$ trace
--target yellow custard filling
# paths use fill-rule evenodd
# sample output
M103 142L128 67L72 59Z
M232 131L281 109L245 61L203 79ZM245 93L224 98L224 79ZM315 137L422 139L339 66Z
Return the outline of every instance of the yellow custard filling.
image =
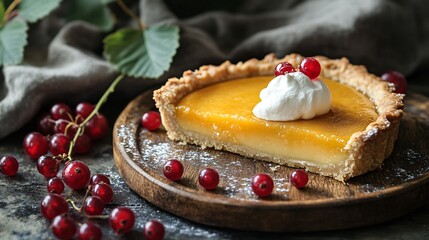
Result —
M316 164L334 164L346 159L347 156L343 149L353 133L365 130L369 123L373 122L378 116L373 103L363 94L343 84L327 79L322 78L330 90L332 97L332 107L330 113L308 120L282 121L268 121L255 117L252 112L255 105L260 102L259 93L274 77L266 76L232 80L208 86L187 95L175 106L177 121L182 129L216 139L227 144L238 144L257 151L273 154L279 157L295 160L301 160Z

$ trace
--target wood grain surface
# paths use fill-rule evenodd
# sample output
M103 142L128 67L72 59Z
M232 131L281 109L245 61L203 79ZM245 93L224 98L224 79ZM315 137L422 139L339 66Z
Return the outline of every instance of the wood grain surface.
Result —
M147 91L131 102L124 110L115 123L113 134L114 159L119 172L129 186L142 197L162 209L192 221L213 226L244 230L301 232L342 229L375 224L393 219L413 211L429 201L429 99L421 95L411 93L407 94L405 112L400 129L399 137L391 157L386 159L383 168L349 180L346 185L328 177L311 174L308 186L300 191L289 185L288 176L294 169L239 156L235 154L209 149L202 149L197 146L181 144L168 139L164 129L150 132L140 127L140 119L143 113L154 108L151 91ZM250 187L250 181L253 175L263 172L270 174L276 183L272 197L261 199L255 196ZM207 167L212 167L218 170L221 180L218 188L213 191L205 191L198 185L198 172ZM165 162L173 158L181 160L185 167L184 177L176 183L165 178L162 173L162 167Z

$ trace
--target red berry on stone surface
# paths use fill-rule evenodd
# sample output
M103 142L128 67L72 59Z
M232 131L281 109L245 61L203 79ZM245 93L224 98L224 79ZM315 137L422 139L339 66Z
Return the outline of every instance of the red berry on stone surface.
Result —
M166 162L163 168L163 173L165 177L173 181L177 181L178 180L182 177L184 170L184 168L182 164L179 160L173 159Z
M381 80L382 79L389 82L394 84L395 88L395 92L398 93L405 94L407 91L408 86L407 81L403 75L399 72L395 71L388 71L381 76Z
M258 174L253 177L252 180L251 186L254 193L260 197L266 197L270 195L271 195L272 192L274 187L274 184L272 179L268 174L262 173L263 174Z
M105 204L103 200L100 198L96 196L88 196L85 200L83 208L87 215L101 215L104 209Z
M98 240L102 239L102 232L99 226L93 223L89 222L87 223L85 223L80 226L78 232L78 240Z
M89 120L85 126L85 134L89 136L92 140L100 140L106 136L108 132L109 128L109 126L107 120L101 113L95 115Z
M74 190L80 189L84 187L88 184L90 177L90 171L88 167L85 163L81 161L76 160L66 163L66 164L62 172L62 177L65 184L70 188Z
M312 80L317 79L321 72L321 66L319 62L314 58L305 58L301 63L299 68L302 73L303 73Z
M52 136L49 143L49 148L50 152L54 155L58 155L69 152L68 151L70 146L70 139L65 135L61 133L57 133Z
M129 232L133 227L135 222L135 216L134 212L130 209L126 207L118 207L114 209L113 209L111 213L109 215L109 223L111 227L116 234L125 234Z
M38 159L37 164L37 168L38 172L46 178L51 178L57 176L57 174L59 170L59 163L57 160L50 156L42 156Z
M276 76L285 75L287 73L296 72L296 71L293 66L293 65L287 62L280 62L275 68L275 74Z
M293 186L299 189L304 187L307 185L308 181L308 175L305 171L301 170L296 170L292 172L290 177L290 181Z
M19 164L15 157L11 156L5 156L0 159L0 173L6 176L13 176L17 174L19 166Z
M76 233L77 229L76 225L73 220L65 216L61 215L54 217L50 227L52 231L52 232L56 237L60 239L67 240L72 239Z
M60 119L71 120L73 119L70 119L71 113L70 107L66 104L62 103L57 103L51 107L50 113L51 119L56 120Z
M159 113L155 111L151 111L144 113L141 119L141 126L146 129L150 131L153 131L158 129L161 125L161 118Z
M33 132L29 134L24 138L23 146L25 151L28 156L34 159L36 159L45 154L48 152L49 145L47 139L41 134L37 132Z
M55 217L62 214L67 212L68 210L68 205L65 199L60 195L51 193L45 196L41 203L41 213L46 219L51 220Z
M107 175L103 174L96 174L92 176L90 180L90 185L94 185L100 183L105 183L109 185L111 184L110 181L109 177Z
M149 220L145 225L143 230L144 232L145 239L150 240L162 240L164 237L165 230L163 224L160 222L156 220Z
M214 169L210 168L207 168L199 172L199 184L204 188L207 190L211 190L216 189L219 183L219 176L218 172Z
M50 178L47 183L47 188L49 193L53 193L60 194L64 191L64 187L65 187L63 182L60 178L56 177L52 177L54 178Z
M78 137L74 146L74 150L73 148L74 153L79 154L85 154L89 152L91 150L92 144L91 140L87 135L83 134L79 136Z
M86 119L92 112L95 108L95 106L91 104L86 102L81 102L83 103L80 103L76 106L75 111L76 117L82 120Z
M102 199L105 204L107 204L112 200L113 196L113 191L110 185L107 184L103 182L101 182L92 186L91 190L91 194L94 196L96 196Z
M38 120L37 127L38 131L45 135L52 134L54 129L54 120L51 119L50 114L45 114Z

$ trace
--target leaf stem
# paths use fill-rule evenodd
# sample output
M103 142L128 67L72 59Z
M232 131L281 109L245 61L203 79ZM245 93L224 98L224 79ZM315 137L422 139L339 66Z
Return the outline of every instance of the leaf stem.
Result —
M73 139L70 144L69 150L67 156L68 159L71 160L73 149L78 138L87 122L90 121L93 116L98 113L99 110L102 106L107 100L110 94L114 92L115 88L120 81L124 78L124 74L120 74L111 84L108 89L107 89L99 100L94 109L91 113L83 122L79 124L75 135Z
M145 29L145 25L138 16L135 15L131 10L123 1L124 0L116 0L117 4L121 7L123 11L138 23L142 31L143 30Z
M9 18L9 16L13 10L17 7L17 5L21 3L21 0L14 0L8 7L5 12L2 20L0 24L0 27L2 27Z

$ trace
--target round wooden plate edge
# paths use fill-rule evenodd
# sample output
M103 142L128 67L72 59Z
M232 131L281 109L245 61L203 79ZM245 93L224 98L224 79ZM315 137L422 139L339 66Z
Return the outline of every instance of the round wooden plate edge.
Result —
M423 205L427 198L427 191L429 180L429 173L423 176L401 185L370 193L364 197L356 197L344 199L314 200L299 203L292 201L268 201L264 200L254 201L245 201L245 206L235 199L232 201L202 196L196 190L178 191L176 189L185 190L180 184L165 179L161 180L152 176L159 175L150 169L143 169L135 164L128 156L119 142L117 134L119 126L125 123L126 117L131 110L142 104L143 100L151 95L153 91L147 91L130 102L117 119L113 132L113 140L114 160L120 174L128 185L142 197L158 207L190 220L213 226L233 228L243 230L280 231L290 231L299 232L340 229L369 225L386 221L396 218L412 211ZM276 226L268 224L245 225L236 223L245 219L252 220L256 219L248 212L261 212L268 218L285 213L281 218L285 218L284 225ZM386 213L359 223L350 219L350 214L346 214L346 218L341 220L341 211L357 211L357 215L361 212L363 218L366 212L377 211L381 208L397 209L394 211L390 211ZM295 220L292 225L287 219L293 218L297 213L304 219L307 211L309 217L319 216L321 224L309 225ZM368 208L363 209L359 207L364 202L378 202L369 206L374 206L372 210ZM326 218L330 215L338 218L334 221L342 224L327 224ZM239 219L220 217L222 210L230 216L239 215ZM199 214L201 207L204 207L205 214ZM161 201L172 197L172 201ZM401 206L395 206L397 202L401 202ZM191 206L185 209L183 205ZM416 203L415 199L422 199ZM132 134L136 136L137 131ZM270 213L274 208L275 212ZM410 199L414 199L411 204Z

